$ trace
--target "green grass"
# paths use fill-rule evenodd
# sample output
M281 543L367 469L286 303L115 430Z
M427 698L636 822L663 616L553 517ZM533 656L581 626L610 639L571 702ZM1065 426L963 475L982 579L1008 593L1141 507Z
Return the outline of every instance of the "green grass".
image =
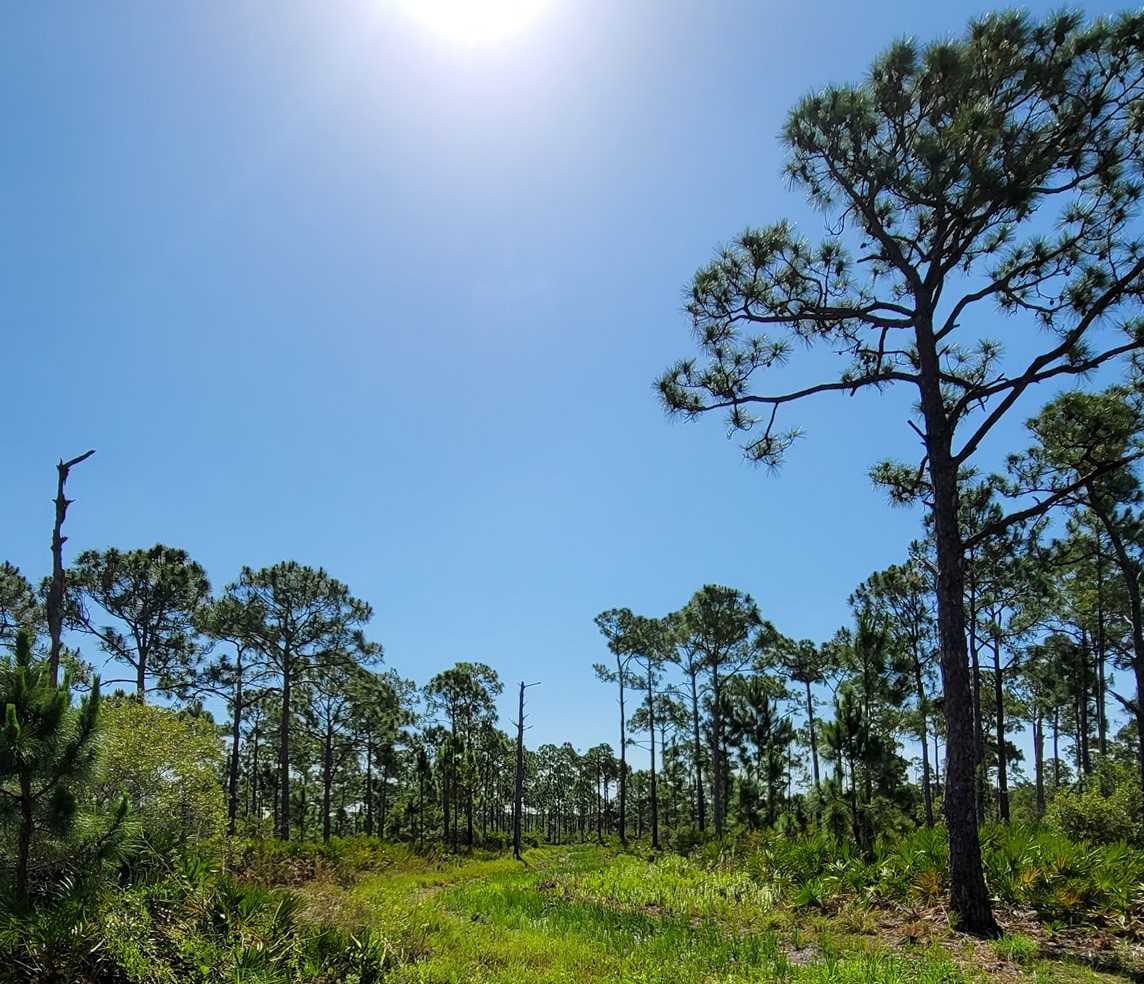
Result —
M747 865L665 855L650 859L590 845L531 849L523 865L508 858L427 861L408 855L346 888L326 880L295 889L304 900L303 918L368 926L396 958L386 980L401 984L538 984L542 982L630 982L634 984L735 984L775 980L795 984L955 984L1001 978L1052 983L1118 980L1065 962L1038 961L1037 941L1016 935L993 944L962 945L939 923L924 943L901 931L879 932L880 912L858 902L835 915L794 910L781 898L798 889L794 883L781 890Z
M1023 965L1031 963L1036 957L1039 951L1039 945L1035 940L1023 934L1005 935L999 940L994 941L992 945L995 952L1004 959Z
M1100 853L1015 835L992 845L989 864L1010 934L992 943L956 936L943 916L943 850L936 834L928 832L904 839L871 863L814 837L804 842L755 836L704 846L689 858L588 844L529 849L522 864L505 855L420 856L404 847L357 838L320 844L237 843L224 853L191 853L120 886L111 885L77 910L0 915L0 963L24 968L24 979L95 984L294 984L520 984L618 982L633 984L898 984L973 984L988 981L1088 984L1126 980L1085 967L1144 969L1144 939L1134 889L1104 883L1115 859L1131 879L1139 859L1116 848ZM1060 892L1062 884L1088 901L1067 919L1034 918L1035 909L1004 901Z

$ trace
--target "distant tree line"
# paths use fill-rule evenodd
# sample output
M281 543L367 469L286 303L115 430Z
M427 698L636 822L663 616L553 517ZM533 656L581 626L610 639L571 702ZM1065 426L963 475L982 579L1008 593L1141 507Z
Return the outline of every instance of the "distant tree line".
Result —
M597 676L617 693L620 741L643 746L651 756L648 770L624 777L621 762L600 771L613 777L618 802L602 822L622 838L688 827L721 835L731 823L751 828L823 825L871 852L879 835L941 822L947 738L942 711L933 539L912 542L902 562L871 574L850 595L853 622L822 642L789 638L763 617L750 594L718 585L703 586L680 611L654 619L616 608L597 617L613 659L596 667ZM1110 774L1141 782L1140 669L1135 640L1140 615L1133 601L1144 559L1139 478L1127 465L1093 487L1111 525L1102 525L1087 496L1072 498L1052 525L1043 515L1009 527L1005 536L974 549L968 556L965 600L969 624L975 812L980 821L1010 822L1016 799L1023 819L1041 817L1058 789L1091 787L1112 793ZM999 513L1008 482L1062 451L1049 429L1067 409L1070 431L1106 441L1115 427L1118 455L1144 432L1137 396L1117 387L1101 394L1065 394L1029 423L1033 446L1010 459L1010 474L966 482L961 497L964 528L978 529ZM634 826L619 823L635 809ZM1117 539L1128 563L1117 559Z
M947 786L933 534L912 543L901 563L871 574L849 597L854 621L823 641L788 639L742 590L706 584L680 610L653 618L618 607L596 617L608 655L594 671L616 696L617 742L579 750L569 743L524 750L522 832L546 841L612 837L647 840L657 848L681 836L721 835L731 828L826 826L870 851L880 833L938 821ZM156 545L148 549L85 551L66 569L65 626L129 672L102 685L130 685L134 700L201 709L206 700L228 709L217 730L225 746L226 831L308 839L357 832L460 849L509 837L516 765L514 741L497 720L502 681L489 665L461 661L420 686L381 666L382 647L365 636L371 608L327 572L290 562L251 570L215 594L202 567L184 551ZM1035 514L967 552L964 601L971 677L975 811L980 821L1042 814L1058 789L1099 782L1105 762L1144 772L1140 740L1142 497L1136 465L1127 464L1069 493L1054 520ZM1131 387L1064 394L1029 422L1030 446L1010 457L1007 474L966 480L960 492L961 525L967 536L993 522L1013 484L1069 485L1086 458L1129 457L1144 433L1144 402ZM0 565L0 641L13 647L21 628L40 649L46 648L45 585L36 588L11 564ZM69 686L85 688L92 671L76 651L62 651ZM1026 762L1019 735L1031 735L1032 762ZM631 766L634 745L646 767Z

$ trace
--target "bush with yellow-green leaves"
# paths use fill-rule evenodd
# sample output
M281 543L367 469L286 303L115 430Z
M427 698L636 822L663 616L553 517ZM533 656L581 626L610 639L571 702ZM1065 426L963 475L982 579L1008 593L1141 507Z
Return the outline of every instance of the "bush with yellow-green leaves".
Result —
M164 841L185 839L202 840L220 834L225 826L225 800L220 780L224 767L224 752L214 722L203 716L140 703L130 698L120 697L105 700L100 722L101 749L99 775L92 791L96 800L110 802L126 794L133 816L144 834Z

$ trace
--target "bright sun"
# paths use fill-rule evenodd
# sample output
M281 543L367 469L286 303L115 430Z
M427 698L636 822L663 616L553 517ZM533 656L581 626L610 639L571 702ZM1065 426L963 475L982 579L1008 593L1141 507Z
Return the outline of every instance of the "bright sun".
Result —
M398 0L404 10L435 32L462 44L477 44L498 40L524 29L547 4L548 0Z

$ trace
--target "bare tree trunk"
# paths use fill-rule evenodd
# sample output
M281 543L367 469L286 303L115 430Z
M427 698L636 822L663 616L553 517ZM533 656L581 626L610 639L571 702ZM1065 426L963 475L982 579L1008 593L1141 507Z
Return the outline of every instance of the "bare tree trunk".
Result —
M978 825L985 822L985 749L984 726L981 704L981 677L977 634L976 571L973 555L971 551L968 566L969 592L969 611L964 615L968 634L968 653L970 662L972 694L973 744L975 760L975 809Z
M722 743L721 692L717 662L712 662L712 781L714 824L716 836L722 837L724 825L724 800L723 775L725 764L722 760Z
M136 646L137 663L136 668L136 688L135 699L142 705L146 700L146 677L149 664L149 652L147 642L142 639L139 634L135 633L134 638Z
M526 684L521 680L519 694L514 791L513 816L513 851L515 860L521 860L521 824L523 805L524 751L523 735L524 727L524 705Z
M597 767L596 774L596 840L599 844L604 842L604 810L606 806L606 802L603 795L604 781L602 772Z
M1059 731L1059 706L1054 703L1053 712L1053 751L1054 793L1059 789L1060 785Z
M1001 822L1008 824L1010 819L1007 777L1007 757L1006 748L1003 674L1001 659L1001 640L999 632L995 631L993 640L994 660L994 688L997 746L996 751L998 763L998 812Z
M332 727L328 725L324 738L322 779L323 785L322 811L323 815L322 834L323 842L328 842L331 835L331 796L333 769Z
M928 744L927 698L925 693L919 649L919 641L915 633L912 644L913 665L920 720L920 739L922 754L922 779L924 807L927 827L932 827L934 823ZM817 787L817 763L815 779ZM812 732L812 748L813 746L813 730Z
M702 747L700 723L697 671L689 671L691 691L694 767L696 786L696 800L698 829L703 832L706 826L706 818L704 789L702 771Z
M423 821L424 803L424 772L419 763L418 772L418 804L417 833L418 847L422 850L424 843L424 825Z
M284 841L289 840L290 824L289 818L290 808L289 750L291 703L291 669L289 657L285 657L284 664L281 709L281 719L279 723L279 742L278 757L279 785L278 794L280 806L278 818L278 838Z
M372 836L374 831L373 814L373 808L374 792L372 774L373 751L371 730L367 728L366 737L366 769L364 795L365 805L365 832L366 836Z
M940 793L941 791L940 753L939 742L939 737L935 728L933 736L934 744L934 758L933 762L934 774L934 782L936 790Z
M1096 533L1096 563L1097 585L1096 602L1097 634L1095 643L1096 679L1096 703L1098 738L1098 750L1103 760L1107 755L1107 720L1106 645L1106 635L1104 605L1103 560L1099 531Z
M229 766L228 787L228 814L227 835L231 837L235 835L238 803L242 706L242 663L241 652L237 657L235 690L232 700L232 746Z
M450 782L449 774L451 766L450 762L451 754L447 739L441 758L441 792L443 816L443 822L442 839L443 845L449 845L451 841L450 810L450 792L449 788Z
M383 756L382 765L379 821L378 830L378 836L384 838L388 811L388 772L389 756Z
M1034 714L1033 725L1033 736L1035 775L1036 807L1038 817L1043 815L1045 811L1044 760L1044 724L1043 715L1039 707Z
M68 537L61 535L68 507L74 500L66 499L65 488L70 469L88 459L95 453L94 449L65 462L61 459L57 466L57 495L55 501L55 519L51 546L52 560L52 574L46 601L46 610L50 639L49 671L52 685L58 686L65 601L65 574L61 550Z
M951 453L952 432L949 427L940 382L940 367L932 327L925 323L924 314L917 328L918 355L923 382L921 402L926 424L926 441L933 498L932 510L938 570L936 589L947 746L946 785L944 803L950 847L950 880L951 906L960 929L987 937L998 934L983 873L974 790L976 768L972 693L966 647L965 588L964 575L965 553L959 522L958 465Z
M812 755L813 779L816 792L820 790L820 772L815 720L811 684L808 678L805 682L809 738Z
M469 782L466 797L466 844L471 849L474 845L474 810L473 791Z
M1087 630L1082 627L1079 675L1080 679L1080 696L1078 706L1078 732L1080 740L1079 745L1082 775L1087 776L1091 773L1089 709L1089 650Z
M259 805L259 730L256 723L252 736L252 758L250 778L250 815L255 820L258 836L261 836L260 814Z
M623 660L617 655L620 716L620 765L619 788L619 814L620 840L622 845L627 846L626 803L627 786L626 779L626 721L624 701L624 669Z
M658 850L660 846L658 808L656 762L656 743L654 705L654 683L652 662L649 657L647 668L647 683L650 748L650 813L652 840L652 848Z

